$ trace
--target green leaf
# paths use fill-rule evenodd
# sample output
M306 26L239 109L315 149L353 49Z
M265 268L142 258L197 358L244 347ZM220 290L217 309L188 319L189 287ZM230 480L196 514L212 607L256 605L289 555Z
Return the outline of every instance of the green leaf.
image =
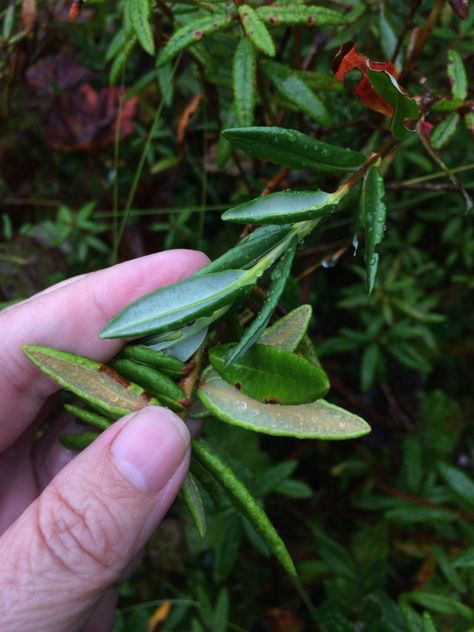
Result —
M438 613L449 615L459 615L466 619L470 620L474 620L474 614L473 610L462 603L456 600L437 593L426 591L414 591L404 595L404 598L423 607Z
M268 30L256 12L251 6L246 4L239 6L238 10L242 25L246 35L256 48L260 50L265 54L271 57L275 56L276 52L275 46L272 38Z
M242 537L242 530L241 521L237 513L231 515L226 515L225 520L224 527L218 531L213 552L213 572L216 583L222 583L227 577L236 563L241 545Z
M107 429L111 424L110 420L86 409L75 406L69 404L65 404L64 407L66 411L72 414L81 421L98 428L101 430Z
M460 119L458 112L453 112L439 123L434 129L430 138L431 146L435 149L441 149L450 142L456 132Z
M163 404L176 411L182 410L185 397L182 390L171 378L152 367L136 363L132 360L124 358L119 358L112 361L112 366L117 372L141 386Z
M247 268L255 264L262 256L266 254L287 237L291 231L291 226L275 225L271 225L258 228L243 239L235 246L218 258L194 274L194 277L225 270L234 269Z
M100 334L100 338L113 338L151 335L169 331L197 318L203 316L208 316L220 307L230 304L234 300L245 293L255 282L255 278L246 270L229 270L196 277L188 278L145 295L126 307L111 319Z
M266 345L273 346L289 351L295 351L302 340L308 328L312 315L312 309L311 305L301 305L279 320L270 327L265 330L260 339L261 343Z
M233 128L224 130L222 134L231 144L243 150L250 155L259 159L273 162L294 169L308 169L318 173L331 173L352 172L367 160L363 154L338 147L317 140L296 130L274 127L251 127L249 128Z
M74 354L36 345L23 345L23 351L31 362L59 384L63 388L70 391L92 407L106 414L117 418L157 402L139 386L126 380L108 366Z
M471 547L459 555L456 559L453 564L455 568L461 568L474 569L474 547Z
M414 131L408 128L405 123L408 121L418 121L420 114L419 107L414 99L407 96L401 88L395 78L386 71L374 70L367 63L367 71L369 81L376 93L391 105L393 109L393 116L391 120L391 130L393 135L397 140L401 140L410 136Z
M119 357L127 358L135 361L155 368L163 372L172 377L183 377L186 371L186 366L181 360L162 352L140 345L126 345L121 351Z
M163 49L159 53L157 61L157 66L162 66L166 64L180 52L185 49L200 41L205 37L217 31L227 28L232 23L232 14L216 14L212 16L197 19L178 29L172 36Z
M361 371L361 391L366 392L372 386L379 360L379 347L375 344L369 344L366 348L362 356Z
M155 55L155 47L153 35L150 24L151 12L150 0L127 0L129 5L130 19L131 24L139 42L144 50L151 55Z
M229 160L233 150L232 145L220 134L216 149L216 163L218 167L222 169ZM234 104L228 110L224 120L225 127L232 127L237 124L237 115Z
M137 42L136 36L132 36L127 40L126 40L125 44L118 54L116 56L112 64L109 75L109 82L112 86L116 83L125 66L127 61Z
M265 542L271 551L290 575L296 575L295 567L284 543L269 520L266 514L251 495L246 487L230 468L201 440L195 440L192 445L193 453L196 458L215 478L227 493L231 500L235 504L254 527Z
M200 536L204 538L206 534L206 522L204 509L200 492L198 485L193 475L189 472L181 489L181 497Z
M304 24L310 26L320 26L345 24L348 21L345 15L337 11L323 7L319 7L298 5L288 6L266 6L257 8L256 11L261 20L270 25L289 25Z
M296 241L282 257L273 269L271 277L271 284L267 296L261 309L255 319L247 329L241 339L229 355L226 361L226 365L232 364L252 347L259 339L262 335L277 305L290 274L296 248Z
M324 396L329 389L329 381L324 371L307 360L291 352L261 344L256 344L229 366L228 361L234 348L234 344L226 344L213 347L209 352L209 358L212 366L222 378L234 386L238 386L240 392L261 402L276 404L294 405L312 402Z
M423 616L423 632L437 632L437 628L436 628L432 619L429 613L424 611Z
M363 419L347 411L321 399L311 403L294 406L287 406L261 403L247 396L224 380L215 371L207 370L203 376L203 383L198 391L198 397L210 412L221 421L253 431L271 435L328 440L337 440L357 438L370 432L370 427Z
M365 174L359 200L359 220L365 234L365 259L367 270L367 288L369 293L372 292L375 282L379 259L379 255L375 251L376 247L382 240L384 235L386 214L386 208L383 199L385 192L383 178L377 167L372 166Z
M100 433L92 432L84 432L86 433L68 434L60 435L59 440L62 445L68 449L74 451L80 451L86 448L94 442L100 435Z
M451 466L440 462L438 465L438 470L441 476L450 489L466 502L474 507L474 482L463 472L457 468Z
M452 49L448 51L448 59L449 59L447 71L451 86L452 95L454 99L458 99L464 101L467 97L467 79L465 67L462 59L459 53L456 50Z
M397 43L397 35L393 26L386 13L386 5L381 2L380 9L380 41L382 49L387 59L391 58L395 50Z
M262 224L286 224L293 222L304 221L322 217L334 211L337 207L339 199L334 195L318 190L313 192L290 192L286 191L274 193L246 202L226 211L222 216L223 220L239 223Z
M464 100L452 98L446 98L442 97L439 101L435 103L431 109L432 112L440 113L451 112L458 109L462 107L464 103Z
M325 105L316 93L313 92L303 80L286 67L281 64L267 61L261 65L263 71L265 75L272 83L281 95L300 111L308 115L321 125L328 126L331 124L329 113Z
M239 43L236 49L233 60L233 87L234 103L238 124L244 126L249 126L253 124L256 98L256 57L254 45L247 39L243 38Z

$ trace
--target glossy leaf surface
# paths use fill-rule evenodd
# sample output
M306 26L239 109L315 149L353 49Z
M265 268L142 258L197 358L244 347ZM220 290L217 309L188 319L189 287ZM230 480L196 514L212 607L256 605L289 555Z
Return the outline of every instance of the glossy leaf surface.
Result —
M264 255L289 235L292 226L270 225L258 228L240 241L239 243L221 256L197 272L194 276L200 276L212 272L219 272L228 269L232 269L247 268L254 264Z
M329 173L351 172L364 163L366 159L363 154L331 145L317 140L296 130L274 127L227 128L222 134L225 138L236 147L259 159L273 162L294 169L309 169L316 172Z
M267 28L260 18L255 10L249 5L245 4L238 7L239 14L245 34L253 44L254 46L270 57L274 56L276 52L275 46L272 38Z
M229 365L233 363L251 348L259 339L263 333L277 305L289 277L295 253L296 245L296 241L282 257L275 266L271 275L271 284L267 296L261 309L253 321L246 330L241 339L228 356L225 363Z
M213 370L209 368L204 375L204 382L198 392L199 399L214 416L224 422L257 432L273 435L328 440L339 440L357 438L370 432L370 427L363 419L322 399L308 404L294 405L278 405L261 403L246 395L223 379Z
M150 0L128 0L129 6L129 12L131 24L139 42L144 50L151 55L154 55L155 51L155 47L152 30L151 31L150 21L151 13Z
M377 94L390 104L393 109L393 115L391 123L391 130L393 135L396 139L401 140L410 136L413 130L409 129L406 124L407 121L418 121L420 114L418 106L415 100L411 98L401 89L396 80L391 74L386 71L373 70L368 64L367 72L370 83Z
M300 4L301 5L279 6L265 6L257 8L257 13L261 20L270 25L279 25L277 24L289 25L304 24L308 26L316 26L337 25L347 23L346 17L340 12L323 7L307 6Z
M205 37L217 31L225 28L229 26L233 17L229 14L217 14L210 17L200 18L178 29L172 36L165 46L158 55L157 66L163 66L175 57L179 52L200 41Z
M256 73L257 67L256 62L255 47L248 38L243 38L239 43L234 54L233 65L233 87L234 103L238 124L244 126L249 126L253 124L256 98Z
M64 434L59 437L59 441L63 446L72 451L80 451L86 448L94 442L100 435L100 433L94 432L84 432L86 433L68 434Z
M284 191L257 198L226 211L221 217L226 221L249 224L285 224L313 219L327 215L336 209L337 203L333 195L320 190L313 192L290 192Z
M133 302L112 318L100 334L102 338L112 338L136 336L143 336L170 331L198 317L210 315L218 308L228 304L251 287L255 281L245 270L230 270L196 277L188 278L148 294Z
M86 358L74 354L34 345L24 345L23 350L25 354L31 362L59 384L63 388L70 391L92 407L114 417L120 417L149 405L157 402L139 386L125 379L109 367Z
M296 571L292 560L285 545L268 518L264 511L252 496L245 485L214 451L209 448L202 440L195 440L192 445L193 454L202 466L209 471L227 493L232 502L236 505L257 531L273 554L287 571L290 575L296 575Z
M183 501L200 536L205 538L206 532L206 524L205 513L201 496L198 484L193 475L189 472L185 480L180 493Z
M233 348L232 344L224 344L212 348L209 352L209 357L211 364L221 377L232 385L237 386L240 392L261 402L276 404L299 404L311 402L325 395L329 389L329 382L327 376L321 368L314 365L304 358L290 352L270 346L257 343L231 365L227 365L227 359Z
M367 270L367 283L368 293L372 292L374 286L378 266L379 256L375 251L376 247L382 240L384 235L386 215L386 208L383 199L385 192L383 178L379 170L375 167L371 167L364 176L359 202L359 217L360 223L364 230L365 238L365 258Z

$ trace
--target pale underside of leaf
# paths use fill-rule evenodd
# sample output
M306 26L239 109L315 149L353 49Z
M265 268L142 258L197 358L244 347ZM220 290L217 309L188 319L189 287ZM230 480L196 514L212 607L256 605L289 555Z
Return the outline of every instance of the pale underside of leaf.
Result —
M26 344L23 348L25 354L34 364L66 390L70 391L95 408L110 415L121 416L140 409L155 401L140 387L125 379L108 367L83 357L49 348Z
M207 369L204 376L204 382L198 392L198 396L205 406L220 420L250 430L267 434L303 438L334 440L357 438L370 432L370 426L361 418L322 399L309 404L291 405L263 404L243 394L238 389L224 381L213 369Z
M264 332L260 338L260 343L277 347L289 351L294 351L300 343L309 325L312 314L312 307L309 305L302 305L285 316L281 318Z

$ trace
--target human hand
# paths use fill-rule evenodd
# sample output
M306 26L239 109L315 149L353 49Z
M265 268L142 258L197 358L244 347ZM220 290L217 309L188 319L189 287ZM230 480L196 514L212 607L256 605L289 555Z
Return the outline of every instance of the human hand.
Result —
M175 250L156 254L66 281L0 313L2 344L0 363L0 624L2 632L33 630L40 632L106 631L112 627L116 596L113 587L140 551L171 505L186 475L189 462L189 434L185 425L175 414L164 408L148 407L115 423L88 448L76 456L56 441L73 421L65 414L60 415L37 444L33 442L35 433L47 414L49 398L58 387L38 370L22 355L21 346L26 343L50 346L105 362L116 354L122 343L116 340L106 341L98 339L99 332L115 313L137 297L188 275L207 263L205 255L196 251Z

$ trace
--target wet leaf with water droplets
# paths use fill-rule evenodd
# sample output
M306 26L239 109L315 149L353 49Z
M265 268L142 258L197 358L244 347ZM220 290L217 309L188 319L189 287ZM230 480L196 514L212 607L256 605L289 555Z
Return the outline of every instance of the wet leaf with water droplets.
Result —
M359 202L359 220L365 234L365 259L367 270L367 283L368 293L372 292L375 282L378 265L379 255L375 251L376 246L382 241L384 234L385 227L386 209L383 199L385 192L383 178L377 167L371 167L364 176Z
M333 173L352 172L366 161L366 157L360 153L325 143L315 139L296 130L277 127L250 127L248 128L233 128L224 130L222 134L232 145L261 160L270 161L294 169L308 169L319 173Z

